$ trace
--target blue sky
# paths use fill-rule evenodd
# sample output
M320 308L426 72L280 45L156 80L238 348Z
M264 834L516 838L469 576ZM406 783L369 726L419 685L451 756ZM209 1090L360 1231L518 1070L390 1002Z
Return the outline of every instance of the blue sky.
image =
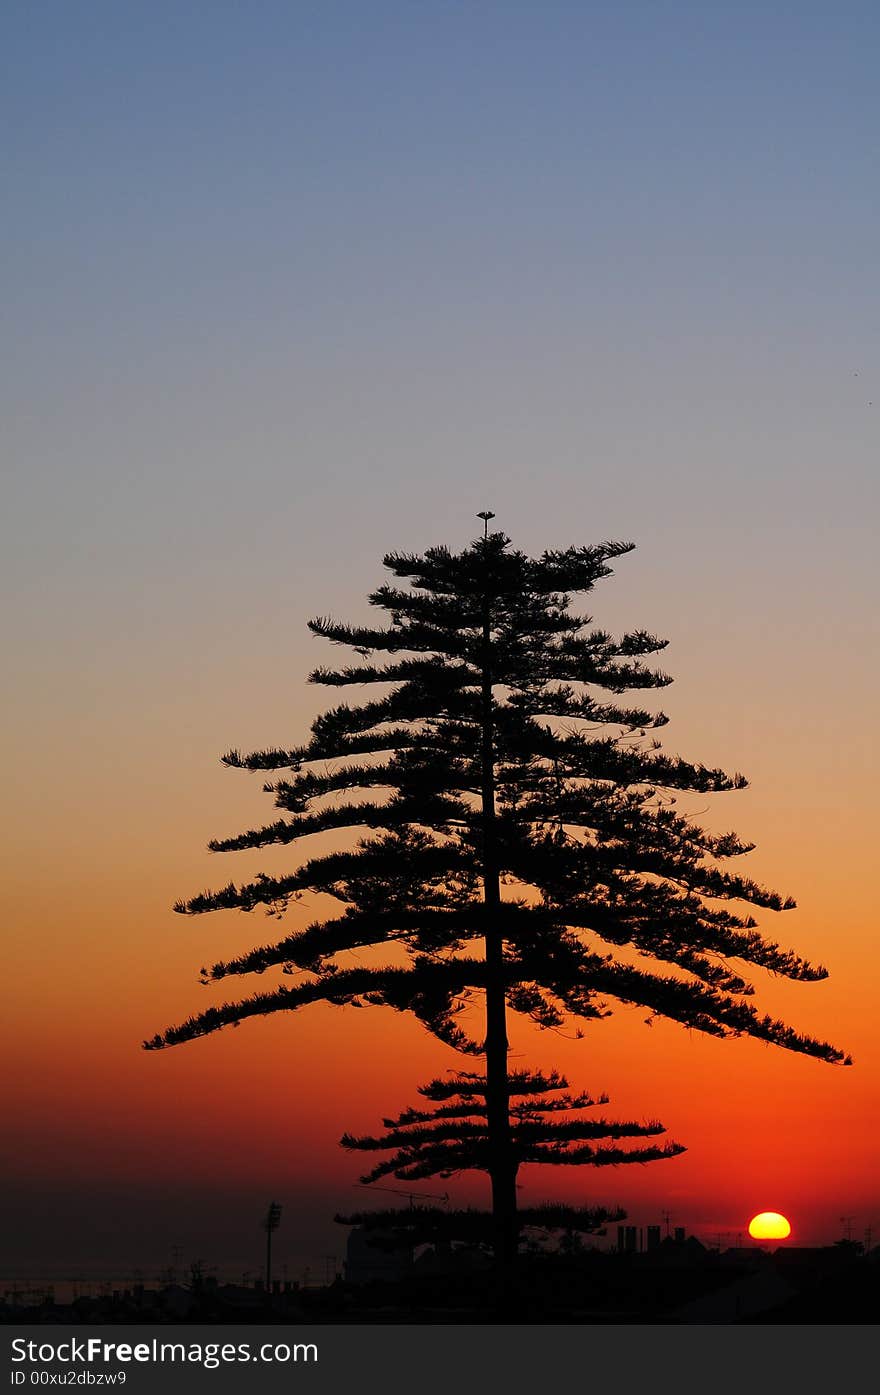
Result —
M114 4L11 4L3 38L5 344L1 394L8 464L2 562L14 639L24 650L91 646L136 615L157 617L167 641L188 649L197 622L207 644L224 644L226 623L272 625L363 596L387 547L465 543L483 506L527 549L610 535L634 537L645 557L632 594L661 569L670 603L689 593L695 573L716 608L749 549L757 595L808 571L817 548L838 554L824 581L828 606L868 624L864 552L873 542L880 377L877 348L877 46L880 18L873 4L668 5L374 3Z
M81 652L113 651L134 623L166 668L198 642L220 659L231 629L257 638L365 595L385 549L468 541L483 507L527 550L608 536L634 538L640 550L618 583L622 606L657 600L655 624L687 602L689 633L709 632L735 583L751 616L784 603L789 625L808 627L818 604L857 631L873 622L869 565L878 499L877 248L880 244L876 60L880 21L875 5L497 4L386 3L114 4L11 4L3 37L5 348L1 390L7 464L2 545L7 615L19 659L56 684ZM831 553L818 591L814 558Z

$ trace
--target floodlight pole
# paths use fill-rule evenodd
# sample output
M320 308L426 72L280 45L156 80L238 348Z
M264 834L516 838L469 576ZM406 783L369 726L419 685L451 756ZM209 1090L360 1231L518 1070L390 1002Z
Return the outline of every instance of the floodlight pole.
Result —
M263 1223L267 1236L266 1269L266 1290L267 1296L271 1294L271 1248L273 1231L279 1226L282 1207L273 1201L270 1205Z

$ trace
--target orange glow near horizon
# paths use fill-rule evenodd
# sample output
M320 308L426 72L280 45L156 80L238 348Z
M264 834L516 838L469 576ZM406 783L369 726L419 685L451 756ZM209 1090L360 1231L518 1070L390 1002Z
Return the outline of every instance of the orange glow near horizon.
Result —
M192 669L170 656L152 668L109 670L100 702L87 702L68 672L64 724L56 725L47 690L19 715L11 761L17 801L7 829L8 984L3 1022L6 1109L26 1147L8 1151L3 1180L10 1197L38 1185L76 1201L90 1186L180 1194L181 1216L222 1191L277 1198L292 1216L300 1197L322 1214L388 1198L357 1190L360 1161L337 1146L342 1132L372 1133L383 1116L419 1102L417 1086L463 1063L407 1013L318 1005L265 1018L154 1055L142 1052L141 1040L197 1010L287 982L278 972L201 987L197 970L302 927L333 904L311 895L292 907L284 923L231 911L187 918L173 914L173 902L207 887L289 872L316 844L212 855L204 843L267 821L274 813L260 779L219 766L219 751L301 740L324 703L303 680L316 654L302 644L268 684L257 661L231 676L223 662ZM677 681L662 702L672 719L662 744L669 753L745 771L753 783L742 792L680 801L703 827L734 830L757 845L737 870L798 899L797 910L756 912L762 934L829 968L829 979L808 984L754 971L755 1007L853 1053L854 1067L834 1066L748 1038L719 1040L618 1002L609 1020L544 1033L514 1013L509 1024L513 1067L562 1070L575 1090L608 1094L607 1118L660 1121L686 1153L642 1167L522 1169L522 1200L623 1206L638 1223L658 1223L665 1208L695 1233L736 1232L754 1206L756 1181L795 1213L800 1244L836 1239L842 1210L867 1227L877 1211L876 1108L878 1081L872 791L855 748L871 718L852 698L852 723L823 743L796 685L808 681L794 644L779 657L758 637L748 650L764 689L746 681L721 651L707 664L691 638L669 657ZM647 574L623 607L610 583L595 613L619 633L643 617L659 631L675 596L644 606ZM448 1184L456 1203L486 1204L486 1180L466 1173ZM143 730L131 741L130 712L139 712Z

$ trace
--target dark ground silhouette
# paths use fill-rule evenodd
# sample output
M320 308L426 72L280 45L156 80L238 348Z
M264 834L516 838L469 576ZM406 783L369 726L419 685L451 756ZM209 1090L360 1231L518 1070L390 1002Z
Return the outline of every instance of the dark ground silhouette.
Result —
M424 1249L404 1276L355 1282L341 1278L324 1287L307 1288L276 1282L270 1294L261 1282L249 1287L196 1277L190 1285L136 1286L99 1297L82 1297L69 1304L7 1302L0 1303L0 1323L31 1324L160 1323L398 1324L489 1323L716 1324L745 1323L876 1323L880 1317L880 1247L866 1254L860 1245L846 1242L823 1248L709 1250L691 1236L683 1241L665 1240L651 1252L620 1253L591 1250L572 1255L551 1254L522 1256L514 1285L502 1309L494 1298L490 1264L485 1254L465 1248Z

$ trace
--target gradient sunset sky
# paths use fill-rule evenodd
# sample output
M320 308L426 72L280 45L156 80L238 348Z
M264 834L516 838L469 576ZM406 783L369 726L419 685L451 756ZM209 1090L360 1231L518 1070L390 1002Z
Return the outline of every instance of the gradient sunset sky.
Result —
M272 1197L286 1206L276 1251L293 1273L344 1246L331 1215L369 1200L336 1140L415 1100L416 1085L459 1062L407 1016L320 1007L260 1021L153 1056L140 1041L226 994L198 986L199 967L271 939L273 922L229 912L185 920L170 910L177 897L294 864L293 849L211 856L204 844L271 815L259 778L220 768L221 751L298 743L329 696L304 680L332 651L305 631L314 614L362 620L386 550L468 545L484 508L525 552L627 537L638 545L589 600L597 625L668 636L665 750L748 775L749 790L689 802L699 820L757 842L741 869L798 900L796 911L759 914L762 930L831 970L824 984L792 984L758 974L758 1006L853 1053L848 1070L744 1040L717 1042L623 1008L580 1040L513 1027L518 1062L566 1069L574 1086L611 1095L610 1114L661 1118L686 1155L644 1168L523 1175L523 1198L624 1203L639 1225L671 1217L703 1235L744 1232L755 1211L784 1211L800 1244L880 1229L876 906L878 621L878 51L880 14L875 4L667 4L363 2L9 3L2 30L5 149L2 584L7 742L4 822L3 1209L0 1274L168 1264L172 1246L217 1266L259 1267L259 1216ZM447 1184L461 1200L485 1198L480 1179Z

